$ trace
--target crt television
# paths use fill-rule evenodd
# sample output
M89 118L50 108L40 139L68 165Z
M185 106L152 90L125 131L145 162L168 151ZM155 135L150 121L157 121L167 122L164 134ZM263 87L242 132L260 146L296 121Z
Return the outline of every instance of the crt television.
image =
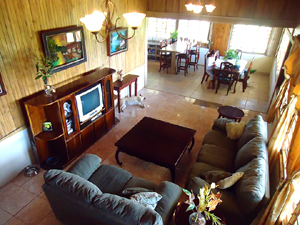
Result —
M79 122L83 122L89 119L102 110L103 107L102 90L100 82L99 84L91 86L81 91L76 93L75 95L77 106L79 118Z

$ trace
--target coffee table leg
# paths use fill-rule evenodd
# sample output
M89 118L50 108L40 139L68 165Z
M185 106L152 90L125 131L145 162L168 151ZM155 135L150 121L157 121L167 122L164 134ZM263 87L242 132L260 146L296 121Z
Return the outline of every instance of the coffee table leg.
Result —
M123 162L120 162L118 157L120 150L121 149L117 149L115 156L115 158L117 162L121 167L122 163Z
M194 136L192 139L190 148L188 149L189 153L192 149L194 145L195 139L194 141Z
M169 168L171 173L172 178L172 182L175 183L175 166Z

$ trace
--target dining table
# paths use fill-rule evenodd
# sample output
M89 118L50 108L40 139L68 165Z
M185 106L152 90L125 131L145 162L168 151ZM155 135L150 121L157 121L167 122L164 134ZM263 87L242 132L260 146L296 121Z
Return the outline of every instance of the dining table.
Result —
M178 40L177 42L170 44L172 45L168 45L165 47L161 48L160 52L170 52L171 54L171 66L170 73L172 74L176 74L176 54L183 53L185 53L187 48L187 44L189 44L188 42L184 41L182 41ZM190 42L191 46L192 47L196 46L197 42L193 42L191 44Z

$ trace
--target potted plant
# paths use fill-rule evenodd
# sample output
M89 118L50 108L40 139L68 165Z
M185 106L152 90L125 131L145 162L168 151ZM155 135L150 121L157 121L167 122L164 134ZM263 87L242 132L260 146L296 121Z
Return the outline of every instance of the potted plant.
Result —
M35 79L42 79L44 83L45 87L46 96L51 96L51 92L55 92L55 91L54 87L49 85L48 82L48 78L51 78L52 76L53 71L54 67L53 62L57 61L57 59L49 58L51 57L46 57L42 56L42 57L37 59L36 65L36 69L37 71Z
M233 59L238 60L239 58L239 57L236 51L232 49L226 51L224 59Z
M172 43L176 42L177 40L178 34L178 30L174 30L174 32L170 33L170 37L172 38Z

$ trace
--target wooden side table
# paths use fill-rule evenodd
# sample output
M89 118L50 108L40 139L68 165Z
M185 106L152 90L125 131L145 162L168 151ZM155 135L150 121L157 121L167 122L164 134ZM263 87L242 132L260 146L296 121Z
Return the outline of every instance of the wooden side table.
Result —
M115 90L117 91L118 95L117 94L118 100L118 111L120 114L120 91L128 86L129 86L129 94L131 98L131 85L134 81L135 83L135 96L137 96L137 80L139 76L137 75L127 74L129 75L124 76L122 81L118 80L113 83L114 89Z
M241 120L244 116L244 112L240 109L236 107L232 106L222 106L218 108L219 117L217 118L223 117L230 118L228 119L233 119L237 122L240 122Z

